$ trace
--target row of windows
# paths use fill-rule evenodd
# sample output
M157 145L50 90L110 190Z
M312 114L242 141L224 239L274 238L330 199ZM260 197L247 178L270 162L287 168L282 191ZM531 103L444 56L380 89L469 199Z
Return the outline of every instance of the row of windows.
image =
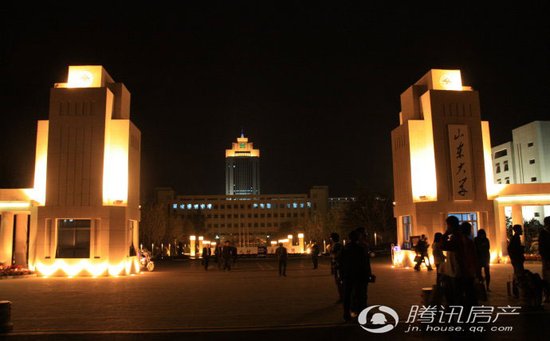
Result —
M510 184L510 179L509 177L505 177L504 179L504 183L506 184ZM537 177L531 177L531 182L535 182L537 181ZM498 178L500 179L497 179L497 183L500 184L502 184L502 179Z
M505 156L507 156L507 151L508 150L505 149L495 152L494 157L496 159ZM526 145L529 147L533 147L534 143L532 142L530 142Z
M205 204L198 204L184 203L180 204L174 203L172 206L173 209L186 209L190 210L193 209L197 210L200 209L218 209L218 206L219 205L209 203ZM278 207L282 209L285 208L285 204L259 203L254 203L252 204L248 204L246 208L272 209L276 209L278 204ZM311 202L302 202L298 203L294 202L292 203L287 203L286 208L291 208L295 209L299 208L303 209L307 207L307 208L311 208L312 206ZM223 204L219 206L220 209L240 209L244 209L246 205L242 204L229 204L225 205Z
M232 224L233 223L223 224L225 223L219 224L207 224L207 228L216 228L220 227L223 228L228 227L226 228L239 227L278 227L278 223L276 222L274 223L251 223L245 224L247 223L242 223L239 225L238 223Z
M503 161L503 167L505 172L509 170L509 168L508 161ZM496 165L496 173L500 173L501 171L501 167L499 162L497 162Z
M271 217L277 218L282 217L280 218L288 217L286 218L295 217L299 217L297 216L303 217L305 216L304 212L297 213L297 212L292 213L288 212L289 213L275 213L272 215L271 213L265 214L264 213L260 214L255 213L255 214L218 214L206 214L206 218L210 219L212 218L216 219L220 218L222 219L229 218L227 219L236 218L273 218ZM187 217L187 214L182 216ZM190 218L193 215L189 215Z
M508 165L508 161L504 161L503 164L504 170L502 171L508 171L509 169ZM501 172L500 163L496 163L496 173L500 173ZM530 159L529 162L529 164L534 164L536 163L535 159Z

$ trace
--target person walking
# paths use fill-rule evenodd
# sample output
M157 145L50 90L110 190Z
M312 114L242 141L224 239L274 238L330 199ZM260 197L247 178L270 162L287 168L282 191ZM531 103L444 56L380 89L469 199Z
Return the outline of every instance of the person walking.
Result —
M443 233L437 232L434 236L434 242L432 245L432 254L434 259L434 263L436 268L436 284L440 289L442 286L442 278L443 274L442 271L446 258L442 250L442 241Z
M520 277L522 277L524 270L524 263L525 259L524 252L524 248L521 244L520 236L522 235L522 225L517 224L512 227L513 235L508 245L508 254L514 271L512 283L512 292L515 298L519 298L519 290L518 286Z
M490 242L486 235L486 231L484 229L480 229L474 239L478 264L478 276L480 280L484 280L487 292L490 292L490 257ZM482 268L484 273L484 279L482 276Z
M474 242L470 237L472 234L472 225L468 222L463 222L460 226L462 232L462 236L460 241L461 246L459 249L459 265L461 268L461 285L463 293L463 297L464 307L468 309L478 305L478 294L476 290L475 282L479 267L476 255L476 250Z
M374 281L374 275L372 274L369 257L364 247L360 242L360 234L356 229L349 234L350 241L343 249L341 255L341 265L343 284L343 317L345 321L352 321L352 313L358 314L367 306L368 292L368 283ZM353 302L356 306L352 307Z
M225 270L230 271L231 269L231 264L233 256L233 247L231 246L230 245L229 241L225 241L224 245L222 249L223 267L224 272Z
M276 255L278 260L279 276L283 276L286 277L286 271L288 255L287 249L283 246L283 243L279 243L279 247L276 250Z
M218 269L221 270L223 261L222 252L223 247L222 246L220 241L216 246L215 251L215 257Z
M416 271L420 271L420 267L423 261L426 265L428 270L432 272L432 268L429 259L428 252L428 248L427 237L423 234L415 247L416 257L416 264L414 268Z
M338 299L337 303L343 302L343 288L341 272L341 253L343 248L340 242L340 237L338 233L331 233L330 238L331 273L333 275L337 289L338 295Z
M317 240L313 240L313 244L311 248L311 254L313 266L313 269L317 269L318 267L318 259L320 252L320 248L316 241Z
M459 247L460 247L459 242L461 235L458 218L454 216L449 216L446 220L447 229L442 236L441 249L447 253L446 260L442 269L443 278L442 278L446 303L448 305L456 305L462 302L461 298L463 294L460 287L460 269L457 256Z
M211 250L209 246L204 246L202 250L202 258L205 271L206 270L208 270L209 262L211 254Z
M522 225L517 224L512 227L513 235L508 245L508 253L512 265L514 270L514 276L522 274L524 269L524 263L525 259L524 254L524 248L521 244L521 235L523 234L522 229ZM539 242L539 250L540 248L540 240Z
M544 217L544 224L543 228L539 231L539 253L541 257L542 265L542 271L543 289L545 297L544 302L546 303L550 302L550 216Z

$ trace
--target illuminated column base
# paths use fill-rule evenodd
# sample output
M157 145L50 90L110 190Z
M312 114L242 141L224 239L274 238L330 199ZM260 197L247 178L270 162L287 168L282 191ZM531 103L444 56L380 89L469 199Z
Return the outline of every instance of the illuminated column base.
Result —
M38 261L35 267L35 271L39 276L48 277L52 276L65 277L74 277L78 276L87 277L114 276L113 277L136 274L140 273L140 264L137 257L127 257L127 259L117 263L110 263L106 261L99 261L87 259L59 259L48 262L44 262Z
M416 252L412 250L402 250L392 250L392 267L399 268L413 268L416 264L415 262ZM507 256L503 258L501 252L493 251L495 252L491 252L490 259L491 264L502 262L500 263L508 263ZM429 254L429 260L432 267L435 271L435 266L434 262L433 255ZM427 267L425 263L420 267Z
M298 244L298 251L299 253L303 253L305 252L304 241L304 235L303 233L299 233L298 236L299 243Z
M195 249L196 243L196 236L190 236L190 255L191 257L195 257L196 253Z

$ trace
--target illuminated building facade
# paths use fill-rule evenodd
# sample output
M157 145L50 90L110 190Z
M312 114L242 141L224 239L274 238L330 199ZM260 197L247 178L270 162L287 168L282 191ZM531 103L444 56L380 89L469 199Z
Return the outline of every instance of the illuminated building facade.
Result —
M489 127L487 122L481 121L478 92L462 85L460 70L432 70L401 94L400 126L392 131L393 166L395 195L394 213L398 224L398 242L401 247L409 248L411 236L424 234L432 239L435 232L444 232L446 218L450 215L455 215L462 221L469 221L473 226L475 236L479 228L484 228L490 238L500 240L499 233L495 227L493 202L489 198L493 182L492 172L485 172L486 162L491 167L490 152Z
M411 265L414 259L414 251L408 251L414 238L423 234L432 240L435 232L444 232L446 228L445 220L450 215L457 216L460 221L469 221L473 226L473 236L483 227L491 243L491 260L496 261L507 255L506 216L510 216L513 224L523 224L523 211L526 207L550 205L550 183L502 184L495 183L494 176L489 124L481 119L478 93L463 85L460 70L431 70L401 95L400 126L392 131L393 172L394 176L394 215L397 220L398 243L393 259L394 265Z
M49 120L38 122L34 188L26 190L2 190L0 197L2 216L0 243L2 247L0 262L24 265L42 275L92 276L128 274L139 272L136 254L138 244L140 155L141 133L130 120L130 94L122 83L116 83L102 67L94 66L69 66L67 83L58 83L51 89L50 98ZM16 241L12 246L9 239L15 230Z
M217 236L221 240L229 240L240 246L255 246L266 243L269 239L284 237L279 231L284 230L283 234L304 232L304 224L315 215L323 215L327 213L329 199L327 186L313 186L308 194L241 195L181 195L175 196L173 190L168 188L157 189L157 201L168 204L170 208L170 215L201 226L199 226L211 240Z
M241 136L237 138L237 142L234 142L231 149L226 150L225 156L226 164L226 195L260 195L260 153L259 149L254 149L253 144L241 132Z

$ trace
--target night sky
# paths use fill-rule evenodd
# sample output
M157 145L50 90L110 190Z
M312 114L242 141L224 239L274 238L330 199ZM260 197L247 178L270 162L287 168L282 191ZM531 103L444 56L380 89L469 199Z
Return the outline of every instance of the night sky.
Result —
M251 6L228 0L221 4L183 1L183 9L163 7L150 0L146 5L87 2L88 8L75 7L75 2L38 8L27 2L23 8L2 8L0 44L0 187L32 187L36 120L48 118L49 90L54 83L66 81L67 65L102 64L115 80L124 83L132 94L132 120L142 131L142 187L146 193L155 186L172 186L179 194L224 194L224 151L243 129L261 152L262 193L306 193L312 185L328 185L332 196L352 194L358 183L391 195L392 191L390 131L399 125L399 95L431 68L460 68L464 82L480 92L482 118L490 122L493 145L511 140L511 129L531 121L550 119L550 24L548 7L514 8L469 8L440 3L440 7L375 7L367 0L362 8L335 2L330 6L301 1L272 5L260 1Z

